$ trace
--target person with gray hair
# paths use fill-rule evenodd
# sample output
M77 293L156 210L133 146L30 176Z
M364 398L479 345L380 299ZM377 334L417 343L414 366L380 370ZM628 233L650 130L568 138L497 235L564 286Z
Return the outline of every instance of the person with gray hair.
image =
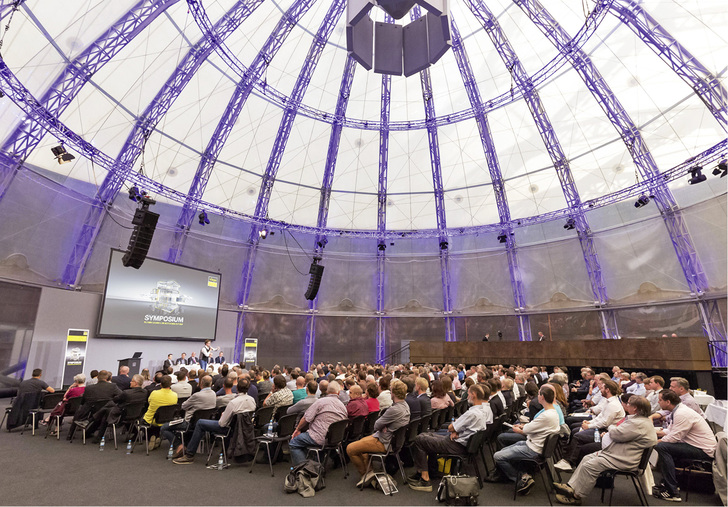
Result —
M142 375L136 374L130 378L130 387L114 396L107 404L94 414L94 420L98 427L93 442L98 443L105 434L108 424L118 423L124 409L128 406L136 404L142 404L146 402L148 394L146 390L141 387L145 381Z
M327 387L326 394L317 400L305 411L296 428L289 443L291 464L295 466L305 460L308 447L323 445L330 425L335 422L348 419L346 407L339 399L339 394L341 387L338 382L330 382ZM308 430L302 433L304 426L308 426Z
M51 412L46 419L45 419L39 423L44 425L47 424L51 418L55 418L57 416L63 416L65 412L65 408L69 399L82 396L85 390L86 377L82 372L73 377L73 382L64 395L62 400ZM56 427L54 434L59 430Z

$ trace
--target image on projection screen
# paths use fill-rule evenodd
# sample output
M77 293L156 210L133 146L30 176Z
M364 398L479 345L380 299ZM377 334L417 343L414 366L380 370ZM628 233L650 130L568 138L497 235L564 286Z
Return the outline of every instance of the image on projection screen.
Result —
M215 335L221 274L191 268L148 258L138 270L122 265L123 252L112 248L99 327L99 336L168 339L214 339Z

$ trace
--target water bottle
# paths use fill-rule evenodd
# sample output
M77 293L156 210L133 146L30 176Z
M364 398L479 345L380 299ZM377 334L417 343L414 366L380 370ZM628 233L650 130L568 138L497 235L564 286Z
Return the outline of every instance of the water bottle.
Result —
M105 445L105 435L101 440L99 449L100 451L104 451Z
M597 443L601 442L601 438L598 427L597 429L594 430L594 441Z
M218 461L217 469L219 470L223 470L224 461L223 459L223 455L224 454L220 453Z
M132 442L130 438L127 444L126 450L126 454L131 454L132 452Z
M171 460L174 452L173 450L173 446L171 444L168 451L167 458L169 460Z
M271 419L268 424L267 428L267 432L266 436L272 438L273 436L273 420Z

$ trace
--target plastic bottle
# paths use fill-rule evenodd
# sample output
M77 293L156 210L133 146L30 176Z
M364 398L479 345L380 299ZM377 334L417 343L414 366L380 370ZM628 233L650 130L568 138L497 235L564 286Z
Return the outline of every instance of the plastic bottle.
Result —
M268 424L266 436L271 437L273 437L273 420L271 419Z
M220 453L218 461L217 469L219 470L223 470L224 462L222 453Z
M131 454L132 452L132 442L130 438L127 444L126 450L126 454Z
M168 451L167 458L169 460L173 459L172 458L173 454L174 453L172 444L171 443Z
M99 448L99 451L104 451L105 447L105 437L106 436L102 437Z
M594 441L597 443L601 442L601 438L598 427L597 429L594 430Z

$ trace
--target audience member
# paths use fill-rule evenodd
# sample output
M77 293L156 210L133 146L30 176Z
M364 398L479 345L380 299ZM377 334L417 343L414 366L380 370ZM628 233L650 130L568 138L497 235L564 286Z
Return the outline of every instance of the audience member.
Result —
M302 414L317 400L316 393L319 387L319 385L314 381L312 380L306 384L304 390L307 394L307 396L296 403L295 402L293 406L289 407L286 413L289 414Z
M431 406L432 410L445 409L449 407L454 405L452 399L448 396L444 390L443 383L440 379L433 382L432 387Z
M188 373L185 369L181 369L176 373L177 382L171 386L172 391L174 391L180 399L189 398L192 394L192 388L191 384L187 381L187 377Z
M390 376L383 376L379 381L380 393L378 397L379 404L380 410L384 410L392 406L393 402L390 390Z
M117 385L120 390L130 389L131 379L128 374L129 372L129 366L121 366L119 369L119 375L112 377L111 382Z
M151 392L148 399L148 408L143 418L144 422L152 427L149 431L152 435L149 441L149 450L159 447L161 440L158 436L160 425L154 421L157 410L163 406L176 405L178 400L177 393L171 390L172 380L168 375L164 375L161 379L160 384L160 389Z
M129 389L121 391L117 394L101 409L94 414L94 425L87 427L87 432L93 433L95 426L99 427L92 443L99 443L101 439L106 433L107 428L109 424L117 423L120 419L122 412L127 406L137 404L144 404L147 402L148 392L141 387L144 378L138 374L131 377Z
M275 408L293 405L293 393L287 388L285 378L281 375L276 375L274 378L272 391L268 395L264 401L262 406L270 406Z
M212 380L211 376L205 375L200 381L201 390L197 393L193 394L186 400L182 403L181 407L185 412L184 421L173 426L168 423L164 424L161 429L161 438L167 440L174 449L173 459L181 457L183 453L183 445L179 436L179 431L187 431L192 418L194 414L197 410L206 410L216 408L216 400L217 398L211 388Z
M698 403L696 402L691 393L689 383L687 379L680 377L672 377L670 380L670 389L676 393L680 398L682 404L695 411L699 414L704 417L704 414Z
M378 412L380 409L379 400L378 402L379 389L376 383L372 381L372 383L367 384L366 390L367 396L366 400L369 412Z

